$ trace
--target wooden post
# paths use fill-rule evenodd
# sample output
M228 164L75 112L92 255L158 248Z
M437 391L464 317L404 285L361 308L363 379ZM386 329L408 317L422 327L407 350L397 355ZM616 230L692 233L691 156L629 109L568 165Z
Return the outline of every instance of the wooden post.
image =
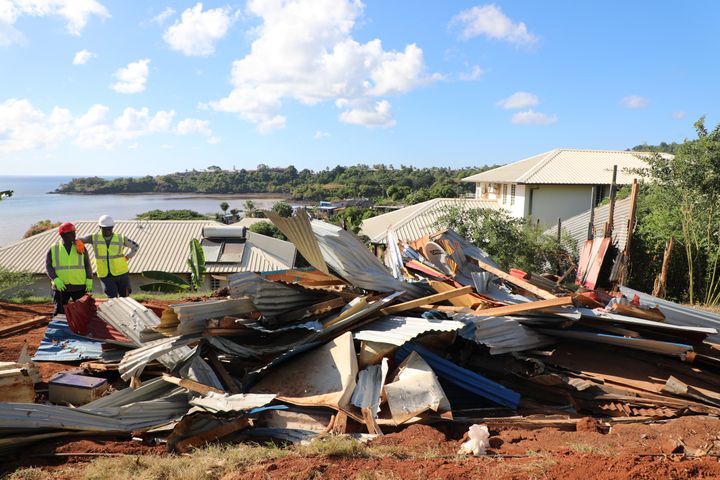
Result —
M626 242L623 254L622 255L622 263L619 278L619 285L625 285L629 265L630 253L630 248L634 229L636 221L637 200L638 194L638 187L637 179L634 179L631 189L630 202L630 209L627 222L627 229Z
M588 227L587 239L592 240L594 236L594 215L595 201L597 194L597 186L593 185L591 190L590 209L590 217Z
M652 295L660 298L664 298L666 294L666 287L667 273L669 264L669 260L673 249L674 237L671 236L665 247L662 264L661 271L654 283Z
M610 237L612 234L614 223L614 212L616 192L617 169L617 165L613 165L613 173L611 186L610 191L610 202L609 206L608 219L607 223L605 227L604 237Z

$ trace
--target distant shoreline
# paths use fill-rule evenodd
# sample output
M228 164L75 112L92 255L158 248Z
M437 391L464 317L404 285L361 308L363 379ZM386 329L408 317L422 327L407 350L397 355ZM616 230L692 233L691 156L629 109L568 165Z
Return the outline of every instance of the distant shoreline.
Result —
M93 196L111 195L128 196L148 196L171 197L179 199L206 198L229 199L275 199L286 200L290 199L290 195L286 193L273 193L269 192L255 193L210 193L188 192L146 192L130 193L126 192L110 193L76 192L60 192L54 191L47 194L66 195Z

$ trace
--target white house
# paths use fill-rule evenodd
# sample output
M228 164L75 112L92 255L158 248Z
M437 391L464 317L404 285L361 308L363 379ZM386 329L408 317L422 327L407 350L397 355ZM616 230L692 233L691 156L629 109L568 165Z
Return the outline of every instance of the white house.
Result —
M641 177L633 170L648 167L645 159L653 153L609 150L556 149L462 179L476 184L475 199L494 202L518 218L531 218L546 226L554 225L559 218L565 220L588 210L592 201L594 206L609 195L614 165L618 167L616 182L618 186L631 184L635 178ZM591 198L593 186L597 188L595 198Z
M258 272L289 269L294 267L296 256L296 248L292 243L247 231L245 227L226 226L210 220L154 221L129 220L116 222L114 231L136 241L140 246L138 252L128 263L133 291L139 292L139 285L155 282L141 276L143 271L158 270L185 276L190 272L187 263L190 251L190 239L199 239L205 254L206 268L205 289L217 289L227 283L221 279L232 273L247 271ZM49 248L60 239L55 228L20 241L0 249L0 266L14 272L28 272L34 275L35 281L31 289L35 295L48 295L51 284L45 273L45 259ZM74 221L79 237L93 233L98 229L96 221ZM102 292L100 283L95 276L94 288L96 292ZM94 264L94 251L89 247L90 257Z

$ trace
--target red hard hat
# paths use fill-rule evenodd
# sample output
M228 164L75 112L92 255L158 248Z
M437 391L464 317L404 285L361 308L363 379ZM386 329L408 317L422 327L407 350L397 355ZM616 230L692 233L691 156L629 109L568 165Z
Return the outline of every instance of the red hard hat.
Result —
M65 233L72 232L76 231L74 224L73 224L69 222L65 222L60 225L58 229L58 233L61 235Z

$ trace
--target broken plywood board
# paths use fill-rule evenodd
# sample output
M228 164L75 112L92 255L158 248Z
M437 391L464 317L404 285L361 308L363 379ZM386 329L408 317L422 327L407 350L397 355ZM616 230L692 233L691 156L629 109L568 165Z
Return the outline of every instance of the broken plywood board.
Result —
M347 407L356 384L355 380L358 370L352 335L349 331L328 343L294 358L292 362L286 363L272 371L251 389L252 393L275 393L279 400L297 405L310 406L326 406L339 411Z
M566 296L564 297L560 297L532 302L525 303L492 308L480 308L474 311L483 316L503 316L510 315L532 311L547 309L548 308L572 305L572 296Z
M437 377L425 360L415 352L411 352L398 368L398 372L393 381L384 387L384 391L393 420L396 425L402 424L428 410L436 412L447 412L451 410L449 402L441 386Z
M467 286L458 288L409 301L381 309L381 313L384 315L388 315L420 307L427 304L433 304L442 301L448 300L454 297L466 294L472 292L472 286Z
M526 281L509 274L481 260L477 260L479 266L483 269L501 278L506 281L515 285L543 299L553 299L557 297L550 292L537 287Z

